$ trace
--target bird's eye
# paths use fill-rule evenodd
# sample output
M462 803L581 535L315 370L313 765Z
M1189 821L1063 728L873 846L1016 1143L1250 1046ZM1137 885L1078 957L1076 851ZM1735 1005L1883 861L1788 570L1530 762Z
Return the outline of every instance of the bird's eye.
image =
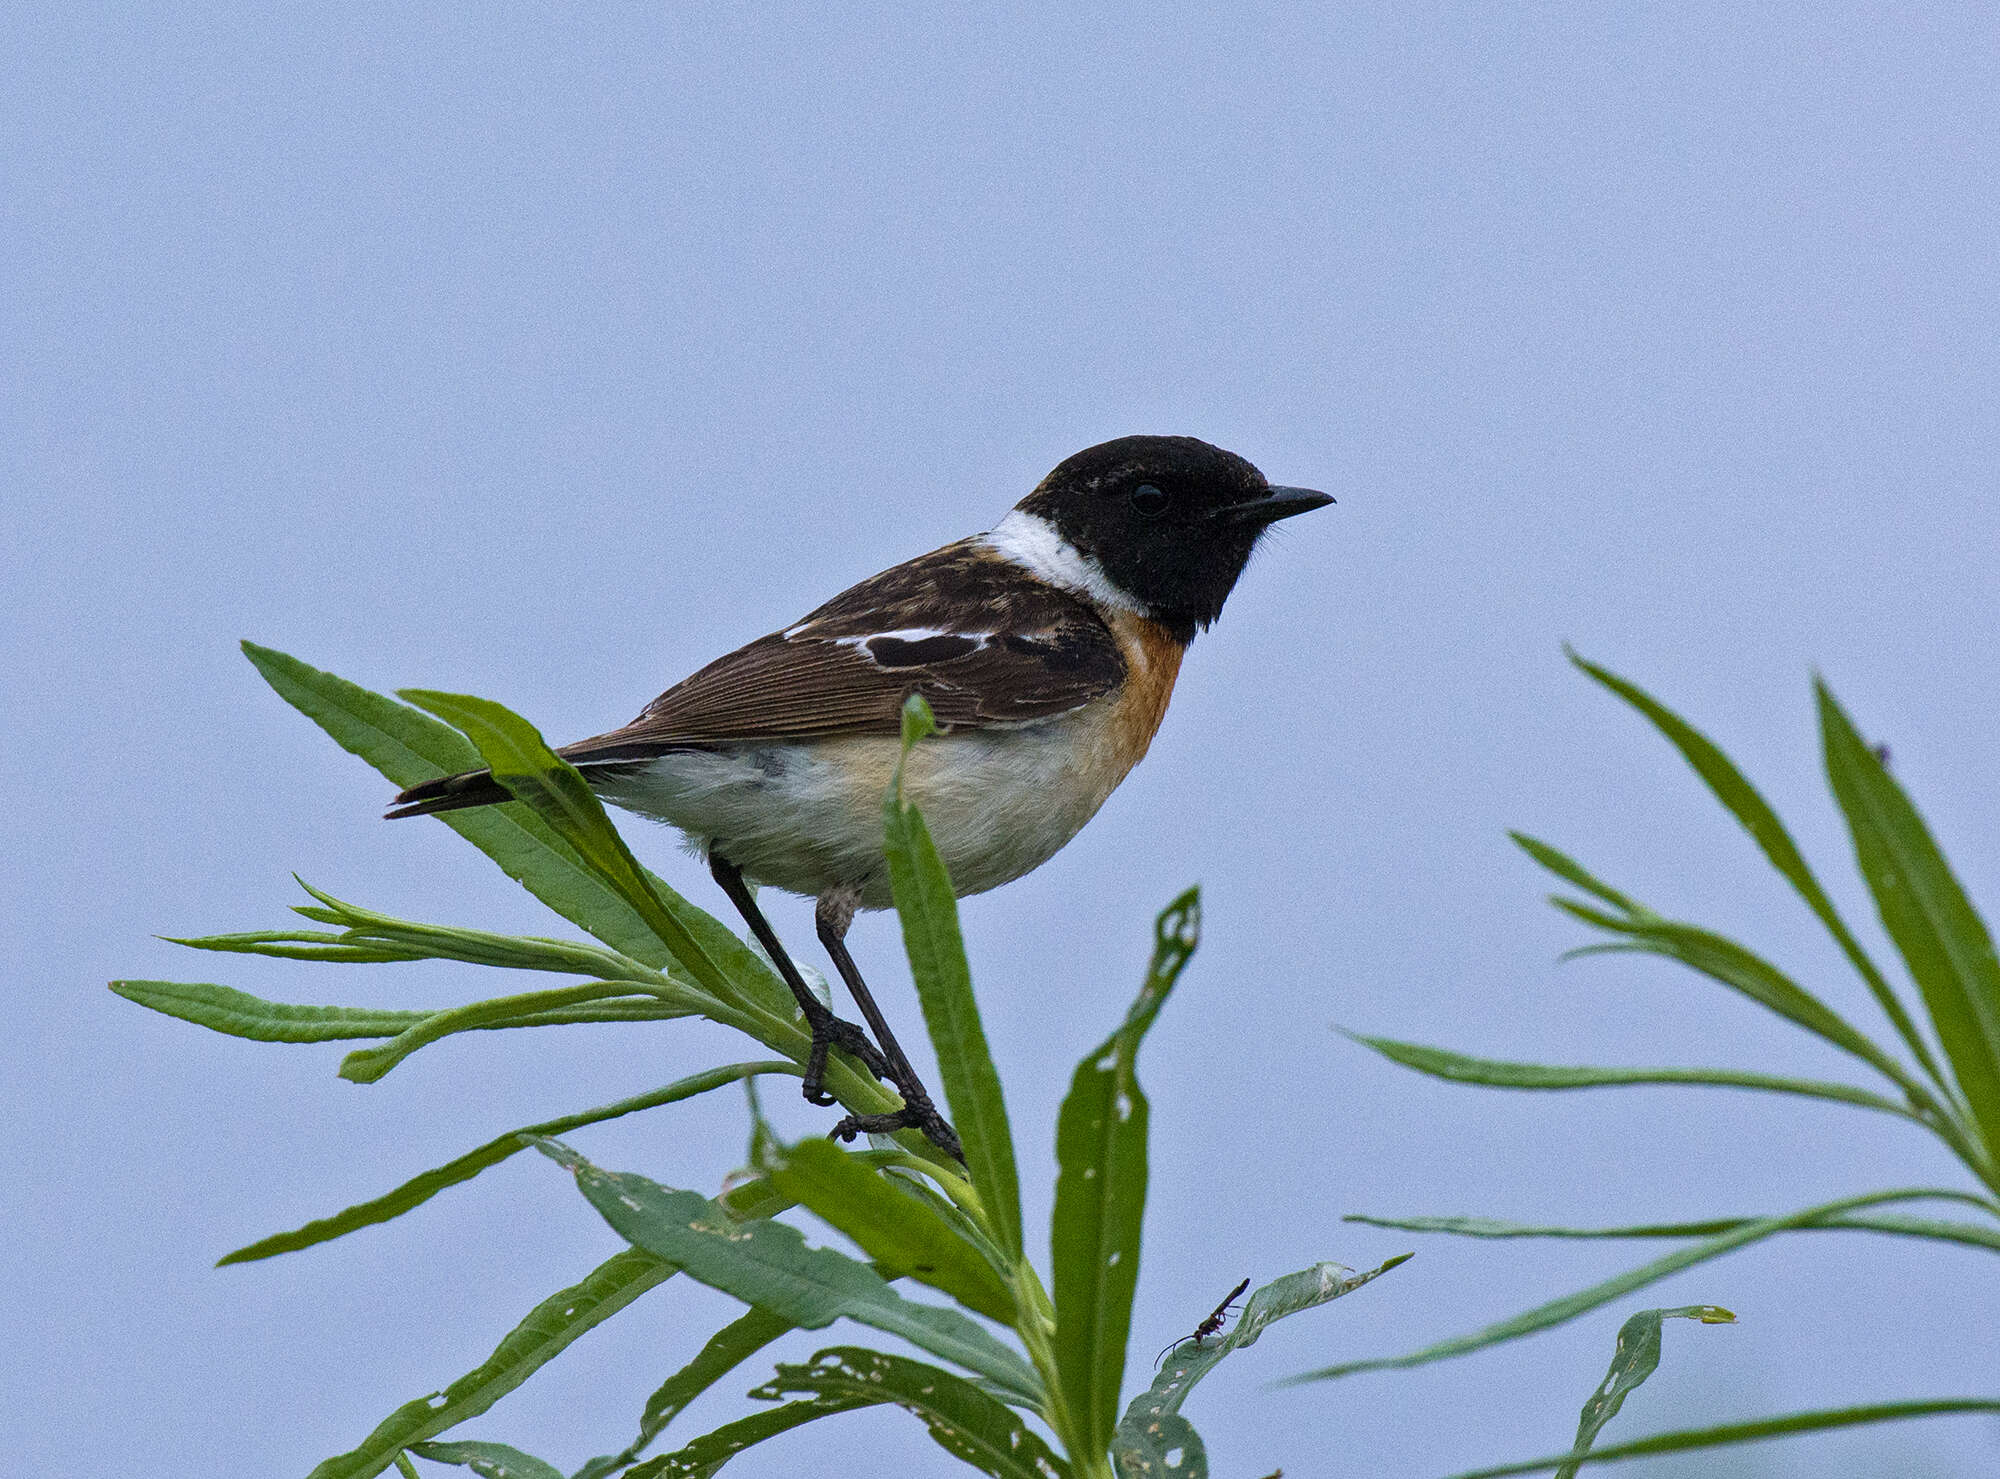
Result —
M1168 493L1153 484L1142 484L1133 490L1130 496L1130 503L1137 512L1146 517L1157 517L1166 511L1171 501Z

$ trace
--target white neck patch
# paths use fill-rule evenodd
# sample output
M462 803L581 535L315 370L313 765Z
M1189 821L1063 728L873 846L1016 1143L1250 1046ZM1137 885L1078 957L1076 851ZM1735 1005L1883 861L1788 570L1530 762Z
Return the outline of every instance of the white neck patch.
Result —
M980 540L998 554L1050 584L1086 596L1103 605L1145 615L1146 608L1110 579L1094 558L1083 554L1063 539L1047 519L1015 509Z

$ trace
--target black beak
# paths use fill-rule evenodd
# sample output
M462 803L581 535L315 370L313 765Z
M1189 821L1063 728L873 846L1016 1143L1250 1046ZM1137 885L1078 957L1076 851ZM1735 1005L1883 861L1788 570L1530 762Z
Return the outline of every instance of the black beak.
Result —
M1264 525L1334 503L1334 498L1322 492L1303 488L1272 485L1263 496L1242 503L1231 505L1220 512L1228 522Z

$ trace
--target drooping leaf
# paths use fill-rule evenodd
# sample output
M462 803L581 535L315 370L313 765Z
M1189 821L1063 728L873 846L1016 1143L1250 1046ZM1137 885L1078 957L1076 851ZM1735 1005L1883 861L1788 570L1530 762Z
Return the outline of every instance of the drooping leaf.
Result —
M1779 1437L1929 1416L2000 1413L2000 1399L1969 1398L1908 1401L1815 1411L1672 1432L1597 1449L1580 1462L1589 1465L1667 1453L1725 1446ZM1498 1479L1556 1469L1573 1458L1569 1453L1461 1473L1452 1479Z
M2000 968L1992 938L1907 795L1855 729L1824 683L1816 683L1828 776L1851 833L1858 862L1884 926L1918 986L1941 1045L1988 1154L1989 1167L2000 1158Z
M433 1396L415 1399L392 1412L357 1449L322 1462L308 1479L365 1479L386 1469L404 1448L429 1439L485 1411L573 1341L675 1273L674 1265L642 1250L629 1248L605 1262L583 1281L543 1301L500 1344L486 1361Z
M567 1479L561 1470L543 1460L506 1445L492 1442L471 1440L441 1443L425 1442L411 1445L411 1451L428 1460L467 1467L482 1479Z
M923 1349L987 1378L1029 1406L1041 1405L1040 1381L1030 1366L974 1320L954 1310L904 1299L870 1266L828 1248L809 1248L798 1229L777 1221L738 1222L721 1206L696 1193L668 1188L636 1174L609 1172L593 1165L561 1142L542 1138L533 1143L576 1175L580 1190L621 1236L684 1269L691 1277L811 1330L822 1328L843 1316L905 1338Z
M982 1252L913 1191L825 1139L813 1139L786 1147L762 1168L774 1186L850 1238L877 1262L948 1294L979 1313L1011 1326L1016 1318L1015 1298Z
M749 1395L770 1400L802 1393L825 1397L869 1397L894 1403L922 1419L935 1441L953 1456L996 1479L1063 1479L1071 1470L1018 1416L972 1383L933 1365L865 1348L837 1347L817 1352L808 1365L780 1365L774 1378Z
M1835 1082L1791 1078L1745 1071L1701 1068L1632 1068L1541 1065L1478 1058L1435 1047L1348 1032L1346 1036L1407 1067L1447 1080L1495 1087L1534 1090L1563 1090L1622 1085L1692 1084L1752 1089L1824 1099L1860 1106L1924 1122L1902 1104L1866 1090Z
M967 1170L999 1247L1011 1262L1024 1256L1016 1163L1000 1080L992 1063L973 992L957 915L954 890L922 816L902 795L903 774L913 747L936 728L931 711L920 695L910 695L902 716L902 758L884 803L885 851L891 885L916 988L937 1058L947 1104L963 1145Z
M644 1094L505 1133L442 1166L423 1172L390 1192L294 1230L268 1237L224 1256L217 1266L258 1260L325 1242L364 1227L390 1220L418 1206L446 1188L467 1180L529 1147L528 1137L560 1135L584 1126L671 1104L763 1073L797 1074L798 1066L787 1061L762 1061L726 1065L700 1072Z
M837 1397L815 1396L761 1412L727 1424L690 1442L679 1450L647 1460L627 1471L624 1479L711 1479L734 1457L758 1443L806 1423L888 1401L886 1394L863 1393Z
M1582 1457L1588 1453L1605 1424L1619 1412L1626 1397L1650 1377L1660 1361L1663 1321L1669 1318L1690 1318L1704 1324L1734 1323L1734 1313L1711 1304L1641 1311L1629 1318L1618 1332L1613 1359L1605 1379L1584 1403L1570 1459L1558 1472L1554 1479L1574 1479Z
M1782 821L1747 778L1711 740L1639 687L1572 652L1571 661L1583 672L1636 709L1667 738L1817 916L1860 975L1926 1073L1942 1087L1943 1081L1928 1047L1892 987L1859 944L1810 869Z
M594 1458L580 1468L572 1479L605 1479L635 1462L645 1449L687 1405L756 1352L794 1328L789 1321L754 1306L710 1338L693 1360L669 1378L647 1398L638 1436L621 1453Z
M1182 1479L1190 1457L1206 1460L1179 1410L1191 1390L1228 1354L1254 1343L1272 1322L1348 1294L1408 1260L1407 1254L1390 1259L1374 1269L1359 1274L1337 1263L1323 1262L1268 1283L1251 1293L1236 1324L1224 1334L1184 1339L1167 1352L1152 1386L1131 1402L1117 1427L1111 1449L1122 1479Z
M1464 1354L1554 1326L1682 1270L1783 1232L1866 1207L1913 1200L1977 1200L1960 1191L1935 1188L1906 1188L1841 1199L1780 1216L1747 1223L1576 1292L1471 1333L1442 1341L1404 1355L1341 1363L1284 1379L1286 1384L1333 1379L1360 1371L1419 1365Z
M304 1043L392 1037L433 1014L429 1012L274 1003L229 987L215 984L118 979L107 984L113 992L146 1008L232 1036L266 1042Z
M492 1027L542 1012L634 996L634 987L628 982L592 982L579 985L496 998L438 1012L409 1027L385 1044L348 1053L340 1067L340 1077L356 1083L374 1083L417 1050L453 1034ZM688 1016L698 1011L698 998L689 992L684 1003L665 997L658 1001L660 1016Z
M1137 1048L1199 942L1199 890L1188 889L1157 918L1153 953L1142 988L1120 1027L1078 1065L1060 1112L1056 1140L1059 1169L1052 1221L1052 1268L1056 1316L1055 1359L1079 1448L1095 1453L1108 1447L1116 1426L1141 1249L1141 1229L1146 1196L1149 1105L1136 1076Z

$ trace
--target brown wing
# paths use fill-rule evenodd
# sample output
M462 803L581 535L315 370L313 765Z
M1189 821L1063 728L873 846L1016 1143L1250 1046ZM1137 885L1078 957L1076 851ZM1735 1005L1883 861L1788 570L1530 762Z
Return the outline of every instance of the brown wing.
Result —
M572 762L639 759L679 746L746 740L898 732L902 703L910 692L923 693L944 728L1015 724L1067 711L1115 689L1127 671L1117 641L1090 604L1031 577L975 540L967 540L886 571L846 591L791 628L759 639L715 661L655 699L631 725L562 749Z

